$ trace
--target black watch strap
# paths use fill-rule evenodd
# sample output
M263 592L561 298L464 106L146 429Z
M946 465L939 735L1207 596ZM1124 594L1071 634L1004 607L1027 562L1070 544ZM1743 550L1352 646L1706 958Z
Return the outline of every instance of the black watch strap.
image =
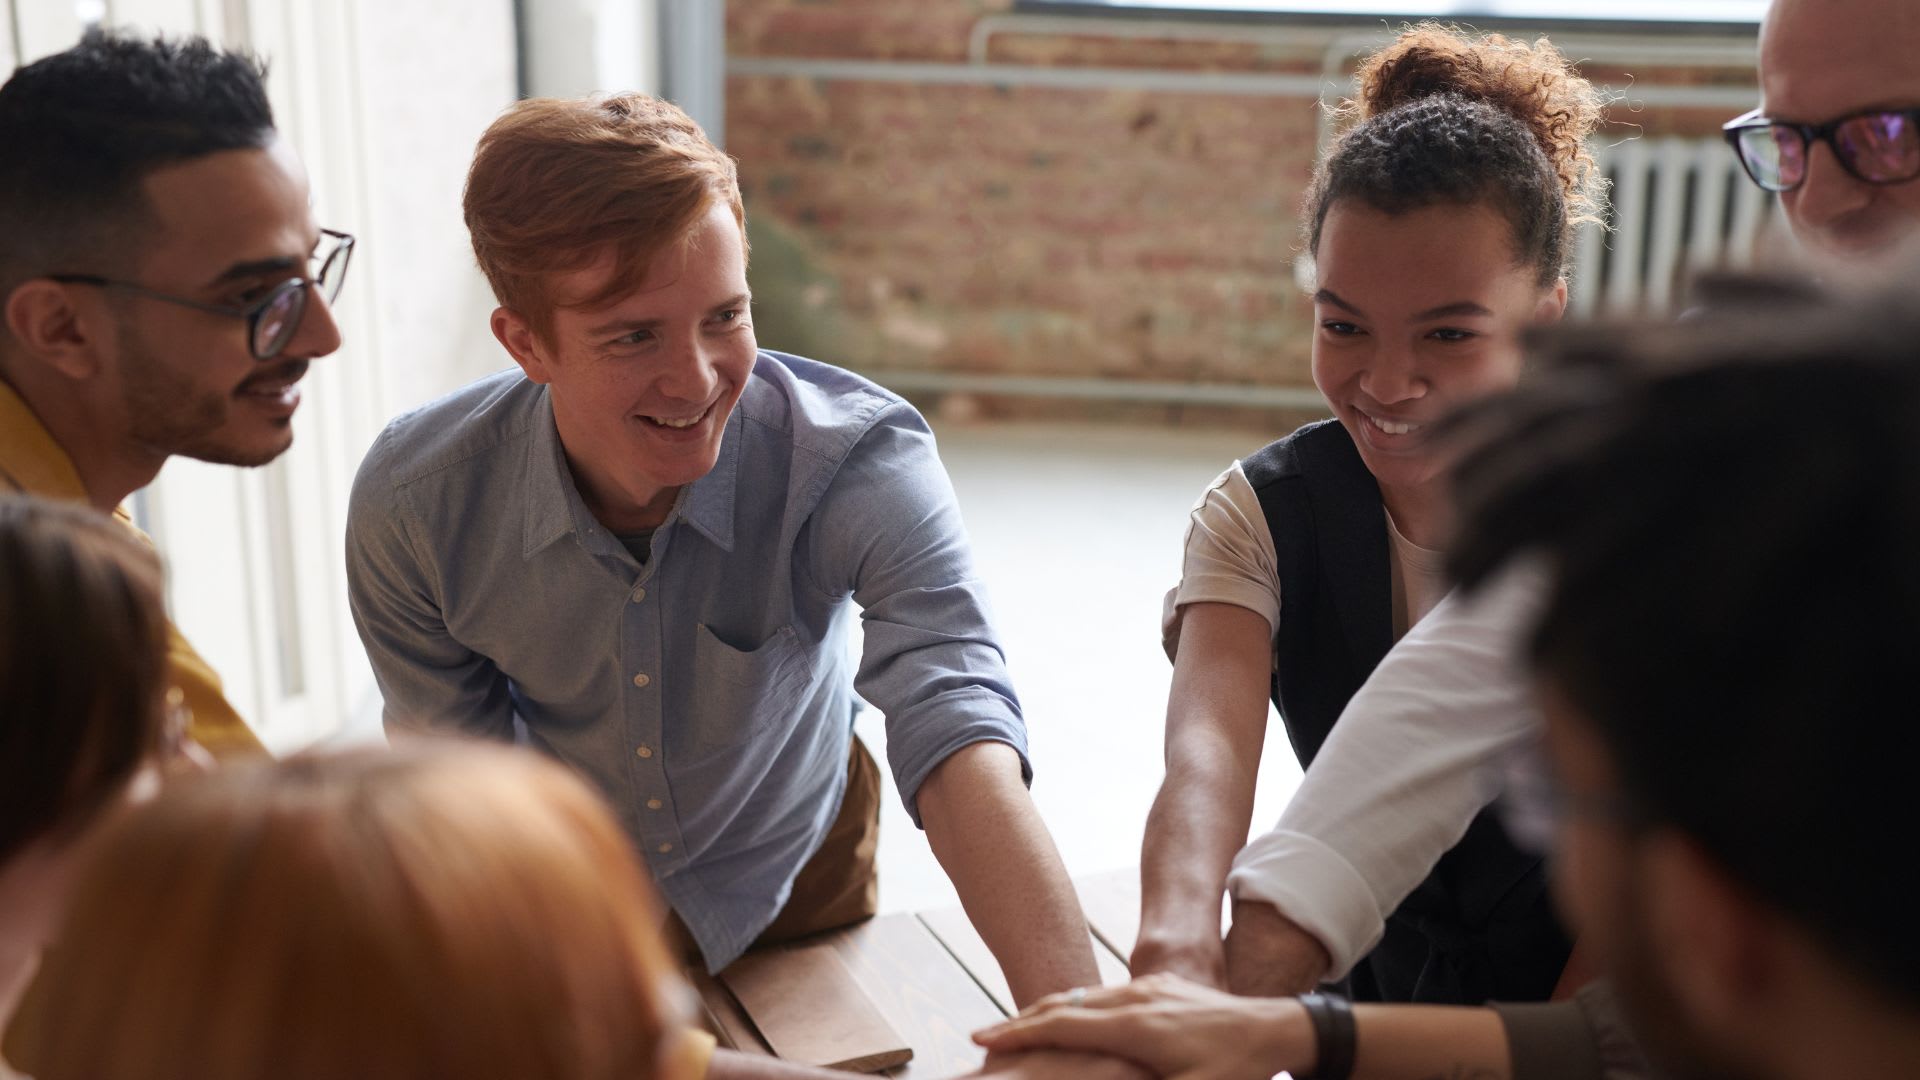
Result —
M1316 1065L1301 1080L1349 1080L1355 1064L1357 1030L1350 1002L1339 995L1314 992L1300 995L1297 999L1305 1010L1315 1035L1317 1054Z

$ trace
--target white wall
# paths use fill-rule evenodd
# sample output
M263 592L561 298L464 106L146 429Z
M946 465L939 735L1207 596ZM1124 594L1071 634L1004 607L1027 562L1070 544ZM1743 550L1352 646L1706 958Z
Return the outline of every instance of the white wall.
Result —
M635 90L652 94L660 93L661 68L657 37L662 5L676 0L526 0L522 23L529 94L551 97L575 97L606 91Z

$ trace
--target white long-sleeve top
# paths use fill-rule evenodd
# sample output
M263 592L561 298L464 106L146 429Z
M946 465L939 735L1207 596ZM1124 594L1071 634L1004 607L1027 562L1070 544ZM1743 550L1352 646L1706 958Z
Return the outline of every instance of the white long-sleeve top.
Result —
M1496 794L1506 760L1538 738L1539 722L1512 655L1515 634L1529 617L1540 583L1532 571L1507 575L1470 601L1446 595L1441 553L1413 546L1387 518L1395 646L1346 708L1275 829L1250 843L1236 859L1227 884L1235 897L1269 902L1318 938L1333 956L1332 978L1343 975L1380 940L1385 919L1428 874ZM1194 602L1225 602L1255 611L1276 631L1283 607L1272 536L1256 494L1237 461L1211 484L1191 511L1180 583L1167 595L1162 630L1169 655L1176 651L1183 607Z
M1462 837L1475 815L1495 798L1512 755L1536 747L1542 724L1518 662L1519 633L1531 623L1544 587L1544 571L1537 567L1509 570L1471 597L1448 594L1397 643L1346 707L1275 829L1251 842L1235 859L1227 884L1234 897L1268 902L1321 941L1332 957L1331 978L1343 977L1381 938L1385 920Z

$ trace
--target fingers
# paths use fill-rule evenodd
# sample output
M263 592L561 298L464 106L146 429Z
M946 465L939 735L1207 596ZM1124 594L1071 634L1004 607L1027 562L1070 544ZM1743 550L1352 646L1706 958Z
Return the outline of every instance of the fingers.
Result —
M1061 1009L1074 1008L1100 1009L1112 1007L1130 1000L1123 996L1133 984L1114 987L1082 987L1049 995L1034 1002L1021 1012L1021 1016L1030 1016Z
M1154 1074L1140 1066L1122 1059L1062 1051L1035 1051L990 1061L977 1075L1002 1080L1051 1080L1056 1077L1065 1080L1151 1080Z
M1130 1042L1126 1014L1113 1009L1076 1008L1063 1005L1027 1014L1002 1024L975 1032L972 1037L975 1042L996 1054L1042 1049L1097 1051L1128 1056L1124 1047Z

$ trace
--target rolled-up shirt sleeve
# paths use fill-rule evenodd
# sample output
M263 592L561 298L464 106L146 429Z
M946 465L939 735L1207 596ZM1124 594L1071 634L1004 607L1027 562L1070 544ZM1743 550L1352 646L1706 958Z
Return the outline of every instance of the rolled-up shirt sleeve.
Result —
M1502 765L1539 739L1540 721L1517 659L1518 634L1530 621L1545 586L1543 569L1517 567L1469 598L1450 594L1394 647L1348 704L1275 829L1251 842L1235 859L1227 883L1236 899L1268 902L1321 941L1332 957L1330 978L1343 977L1381 938L1385 920L1428 874L1500 789Z
M859 440L833 478L814 515L812 570L817 585L831 593L850 594L863 609L863 647L854 684L857 692L886 716L888 760L906 809L918 825L917 793L927 776L951 754L972 743L998 740L1016 749L1025 779L1031 781L1025 725L949 478L938 457L933 434L913 409L902 404L889 408Z
M1602 978L1584 987L1571 999L1552 1003L1494 1004L1508 1036L1512 1080L1645 1080L1653 1075L1652 1068L1622 1013L1610 982Z

